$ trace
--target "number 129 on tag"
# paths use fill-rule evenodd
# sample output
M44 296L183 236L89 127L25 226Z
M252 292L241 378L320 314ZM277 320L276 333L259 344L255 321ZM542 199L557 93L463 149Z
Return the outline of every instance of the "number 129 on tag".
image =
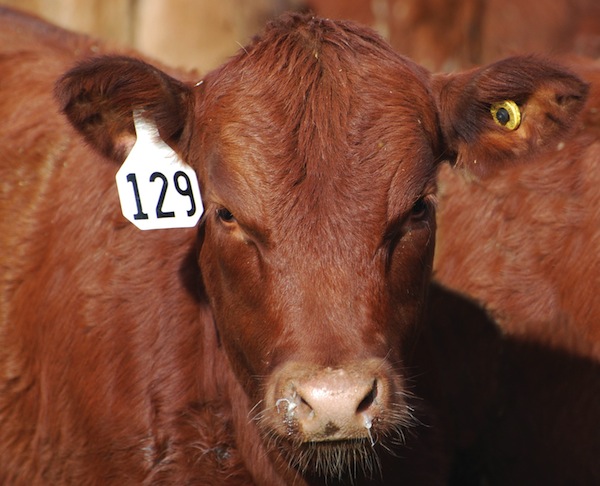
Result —
M182 196L187 196L189 199L190 208L187 212L187 217L193 217L197 210L196 204L191 184L191 180L185 172L181 171L176 171L173 177L173 180L176 191ZM167 177L160 172L155 172L150 175L149 181L152 182L160 181L162 184L155 211L156 219L165 218L173 218L176 216L174 211L164 211L163 207L169 185ZM133 194L135 198L137 210L133 216L134 220L145 220L149 219L149 215L143 211L136 173L129 173L126 178L132 185ZM185 183L184 187L181 187L180 179L184 179Z

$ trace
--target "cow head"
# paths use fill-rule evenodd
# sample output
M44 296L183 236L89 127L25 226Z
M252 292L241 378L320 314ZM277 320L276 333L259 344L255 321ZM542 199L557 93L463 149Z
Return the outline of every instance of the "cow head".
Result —
M198 262L206 294L222 344L236 376L255 406L252 411L267 442L303 470L332 476L357 468L350 463L368 455L375 443L398 439L413 421L405 361L413 336L418 328L430 276L435 239L435 179L438 162L447 160L486 170L535 153L546 138L568 126L585 98L585 85L565 71L537 59L517 58L463 74L432 77L423 69L395 53L371 31L352 24L290 14L269 26L261 37L199 83L186 84L141 61L122 57L91 58L65 75L56 88L64 112L89 143L110 158L122 162L134 139L132 112L140 109L156 123L163 139L197 170L206 211L199 225L200 248ZM505 113L491 115L492 104L512 99L520 115L518 130L505 125Z

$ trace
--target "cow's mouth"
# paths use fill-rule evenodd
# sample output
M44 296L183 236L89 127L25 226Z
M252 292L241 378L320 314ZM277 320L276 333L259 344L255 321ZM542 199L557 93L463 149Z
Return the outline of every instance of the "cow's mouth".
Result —
M413 417L400 412L401 420L396 415L395 420L385 423L365 423L365 436L338 440L304 441L300 440L295 427L289 429L286 437L275 433L268 434L270 445L275 445L290 466L300 473L304 478L314 478L329 484L351 484L365 480L371 480L381 477L382 470L380 462L382 455L401 455L400 449L406 445L406 434L410 434L413 427L419 421Z
M375 446L370 439L347 439L349 440L310 442L296 444L283 441L279 444L279 448L289 464L303 476L308 478L313 477L335 482L336 481L344 482L348 479L352 481L358 478L366 478L371 479L380 475L381 471L379 457Z
M277 449L289 465L305 477L324 480L329 484L355 482L353 478L371 478L380 476L381 468L378 460L404 443L404 434L415 426L411 395L406 389L402 375L391 371L386 361L379 359L369 359L335 367L320 367L305 363L291 362L284 365L273 374L267 385L262 409L255 417L268 449Z

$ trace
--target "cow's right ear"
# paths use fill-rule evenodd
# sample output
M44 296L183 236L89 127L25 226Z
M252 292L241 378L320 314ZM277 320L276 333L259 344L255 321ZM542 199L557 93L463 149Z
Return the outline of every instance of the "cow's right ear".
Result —
M448 158L460 166L480 176L511 163L520 162L555 146L571 129L586 100L588 87L582 80L561 66L536 57L524 56L510 58L462 73L437 75L433 78L434 93L437 97L440 122Z
M71 123L95 149L119 163L123 161L135 141L135 133L132 115L134 111L143 111L145 117L152 119L158 128L162 139L177 150L186 127L187 121L193 110L193 98L190 87L152 66L140 60L122 56L108 56L86 60L66 73L56 84L55 93L61 108Z

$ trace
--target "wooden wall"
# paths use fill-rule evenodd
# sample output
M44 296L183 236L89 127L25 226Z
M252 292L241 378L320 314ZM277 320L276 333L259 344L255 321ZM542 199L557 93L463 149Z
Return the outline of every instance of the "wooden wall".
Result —
M260 31L267 20L288 9L309 9L325 17L354 19L374 27L400 52L409 56L434 71L450 71L488 62L518 52L536 52L544 54L575 52L593 57L600 57L600 0L0 0L0 4L11 5L34 12L62 26L132 46L144 53L172 66L198 69L203 72L217 66L247 42L252 35Z
M8 5L37 14L61 26L132 46L144 53L173 66L199 69L205 71L218 65L235 52L263 27L266 21L285 10L297 8L301 2L296 0L83 0L0 0L0 4Z

